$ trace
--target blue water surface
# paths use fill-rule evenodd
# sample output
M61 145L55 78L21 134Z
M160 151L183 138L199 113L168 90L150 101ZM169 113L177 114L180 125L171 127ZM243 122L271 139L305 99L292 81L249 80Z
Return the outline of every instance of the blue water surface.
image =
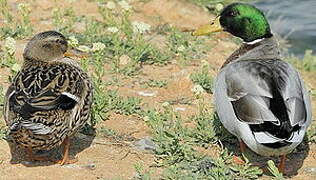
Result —
M316 0L260 0L253 3L255 6L264 11L270 23L272 31L278 34L282 37L285 37L289 42L291 46L289 49L289 52L298 56L302 57L307 49L312 49L314 54L316 54Z

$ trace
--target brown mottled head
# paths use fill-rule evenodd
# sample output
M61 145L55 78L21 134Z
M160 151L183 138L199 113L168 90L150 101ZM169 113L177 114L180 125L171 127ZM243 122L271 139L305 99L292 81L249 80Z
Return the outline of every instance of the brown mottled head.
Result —
M38 34L33 37L27 44L23 54L24 59L39 61L45 62L49 62L58 59L62 58L66 52L68 48L67 41L65 37L60 33L55 31L46 31Z

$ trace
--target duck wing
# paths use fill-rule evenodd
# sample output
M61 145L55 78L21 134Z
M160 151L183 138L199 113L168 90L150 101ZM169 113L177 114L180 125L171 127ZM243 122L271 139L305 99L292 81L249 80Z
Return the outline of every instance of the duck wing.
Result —
M306 99L304 93L306 93L299 75L292 66L285 62L280 60L245 60L232 63L225 68L225 80L227 91L227 95L233 107L235 114L239 121L247 123L253 132L258 135L257 140L263 143L278 141L281 139L289 139L293 136L293 132L298 131L300 127L307 123L307 117L311 113L305 104Z
M47 126L49 118L51 122L55 120L49 117L46 118L42 116L40 118L34 117L41 112L46 112L62 110L68 111L72 111L82 98L82 93L86 87L85 86L79 69L66 64L61 64L53 66L34 67L22 70L16 77L13 84L9 89L7 102L6 106L7 122L12 125L12 129L16 129L18 124L35 132L49 132ZM8 114L12 114L20 118L14 118ZM70 117L63 121L71 121ZM60 119L56 120L56 123Z

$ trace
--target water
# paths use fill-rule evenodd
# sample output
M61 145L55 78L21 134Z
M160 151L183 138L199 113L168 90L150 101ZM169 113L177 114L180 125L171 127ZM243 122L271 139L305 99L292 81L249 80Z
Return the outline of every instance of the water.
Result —
M314 54L316 54L316 0L260 0L252 4L264 11L270 23L272 31L278 34L282 37L285 37L289 42L291 46L289 49L289 53L302 57L307 49L312 49Z

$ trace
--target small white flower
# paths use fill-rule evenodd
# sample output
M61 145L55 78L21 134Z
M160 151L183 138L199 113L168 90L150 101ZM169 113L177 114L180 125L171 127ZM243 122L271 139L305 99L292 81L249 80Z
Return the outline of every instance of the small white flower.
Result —
M146 116L142 119L146 122L150 120L149 116Z
M5 51L11 56L13 56L16 50L16 43L15 39L11 37L8 37L5 39L4 50Z
M79 41L73 36L70 36L68 42L68 44L72 46L73 47L77 47L79 45Z
M223 4L219 3L217 4L216 4L215 8L218 12L222 10L224 8Z
M106 48L106 45L100 42L96 42L98 43L93 43L93 47L91 49L92 52L101 51Z
M106 5L107 8L110 9L115 9L116 7L116 5L113 1L109 1Z
M141 22L134 21L133 23L132 21L133 31L135 33L142 33L140 34L150 31L151 25Z
M124 0L121 1L117 3L121 6L121 8L127 11L131 9L131 6L128 4L130 3L128 3Z
M161 106L166 107L170 106L170 103L169 102L165 102L161 104L163 105Z
M108 32L115 33L119 31L120 30L116 27L109 27L106 29Z
M204 67L208 67L209 65L208 61L204 60L201 61L201 66Z
M200 85L194 85L192 89L191 90L195 95L199 95L203 93L204 91L203 87Z
M87 52L91 51L91 47L90 49L89 47L84 45L80 45L77 49L83 52Z
M177 51L181 52L185 51L186 48L182 45L178 47L177 50Z
M29 12L30 10L30 5L27 3L19 3L17 7L19 11L24 12Z
M27 3L19 3L17 7L22 16L23 17L24 17L28 16L31 10L31 8L29 4Z

